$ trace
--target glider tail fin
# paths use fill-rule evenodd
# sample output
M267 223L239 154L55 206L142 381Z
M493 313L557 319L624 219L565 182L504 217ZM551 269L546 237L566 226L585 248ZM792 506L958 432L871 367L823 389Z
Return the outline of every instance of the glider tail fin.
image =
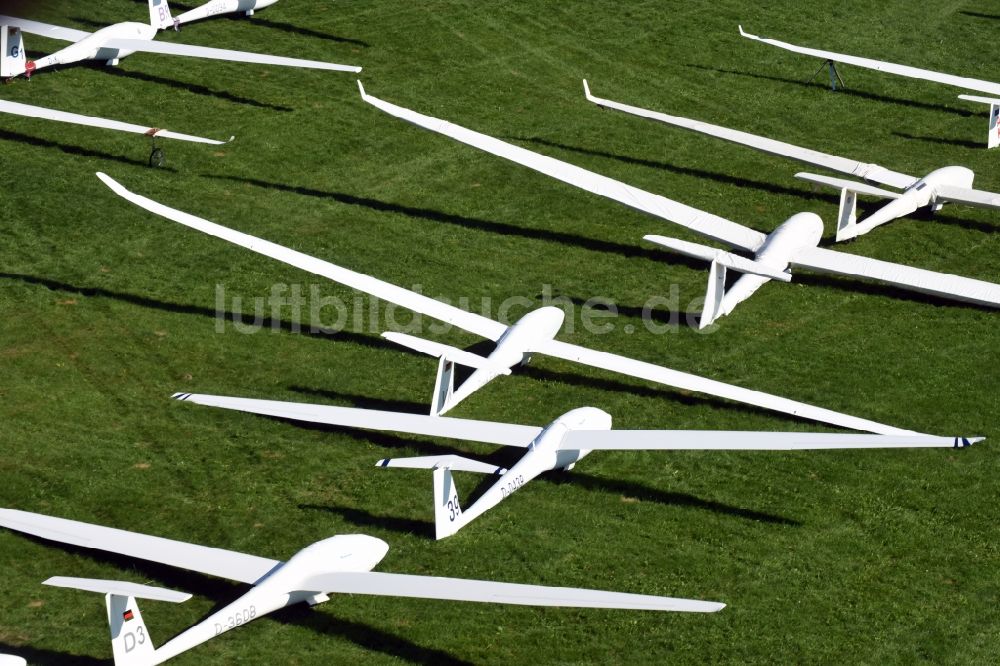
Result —
M462 525L461 509L458 492L453 479L451 467L438 467L433 470L434 488L435 518L435 538L439 540L455 534Z
M167 0L148 0L150 19L150 25L154 28L158 30L175 27L175 22L171 14Z
M115 666L143 666L154 663L153 657L155 649L145 625L135 597L108 593L106 597L106 602Z
M2 49L2 58L0 58L0 78L6 79L15 77L25 72L26 66L22 31L16 27L5 25L0 25L0 49Z
M990 115L988 132L987 147L990 149L1000 146L1000 100L994 100L990 106Z
M108 619L115 666L148 666L157 662L153 644L135 599L140 598L179 603L187 600L192 595L177 591L121 581L57 576L43 582L47 585L105 594Z
M646 235L643 239L684 255L711 262L711 266L705 298L705 303L699 324L701 330L714 322L717 318L726 314L738 303L747 298L758 288L769 280L790 281L792 276L786 271L764 263L700 244L657 235ZM726 299L726 286L727 268L747 275L738 285L738 297Z
M987 148L991 149L1000 146L1000 99L975 95L970 95L962 94L957 98L969 101L987 104L990 106L990 110L987 143Z

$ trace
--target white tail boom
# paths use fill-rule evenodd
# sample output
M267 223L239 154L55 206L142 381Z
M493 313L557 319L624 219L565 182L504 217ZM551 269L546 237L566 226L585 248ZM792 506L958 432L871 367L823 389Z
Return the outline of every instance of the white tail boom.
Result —
M0 49L2 49L2 59L0 59L0 78L6 79L15 77L25 72L26 57L24 51L23 34L20 29L7 25L0 25Z
M484 357L455 347L399 332L385 332L381 336L395 343L413 350L439 359L437 373L431 402L430 415L439 416L452 407L455 388L455 365L461 365L476 369L492 369L499 375L511 375L510 367L496 365Z
M704 245L657 235L646 235L643 239L687 256L711 262L703 310L699 322L699 329L703 329L710 325L720 316L728 313L724 311L726 289L727 269L731 269L760 278L759 285L771 279L787 282L791 282L791 274L764 263Z
M818 185L825 186L840 190L840 197L836 236L838 242L857 237L857 195L865 195L888 199L899 199L902 194L852 180L802 172L794 176Z

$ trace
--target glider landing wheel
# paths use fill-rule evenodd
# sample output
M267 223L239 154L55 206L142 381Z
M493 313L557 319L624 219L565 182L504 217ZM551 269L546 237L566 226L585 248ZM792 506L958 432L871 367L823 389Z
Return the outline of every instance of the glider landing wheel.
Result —
M149 167L155 168L164 166L165 162L165 156L163 150L157 147L154 147L151 152L149 158Z

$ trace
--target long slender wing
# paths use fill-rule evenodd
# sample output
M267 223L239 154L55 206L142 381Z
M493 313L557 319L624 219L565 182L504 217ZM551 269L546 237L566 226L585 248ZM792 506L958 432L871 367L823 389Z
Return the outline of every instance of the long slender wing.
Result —
M936 199L938 200L969 205L984 208L1000 208L1000 194L976 189L956 187L947 185L938 185L936 188Z
M720 397L791 415L852 429L867 431L887 435L914 435L918 433L886 425L765 393L744 388L617 355L559 341L552 340L534 350L541 353L673 387Z
M314 423L382 431L400 432L511 446L526 447L542 432L542 428L531 426L355 408L198 394L176 393L172 397L178 400L239 411Z
M1000 309L1000 285L970 278L937 272L821 248L810 248L796 253L791 262L792 266L804 267L821 272L872 279L913 291Z
M361 71L361 67L318 61L223 49L166 42L123 39L114 39L107 42L106 47L137 51L236 62L250 63L357 73Z
M495 341L506 331L507 327L496 321L461 309L363 274L355 272L291 249L228 228L163 205L145 197L131 192L105 174L97 173L98 177L118 195L138 206L158 215L306 271L329 279L395 304L435 318Z
M245 583L254 583L282 562L256 556L81 522L11 509L0 509L0 526L45 539L84 548L95 549L159 563Z
M76 42L92 34L87 32L59 26L4 15L0 15L0 25L10 25L30 34L34 34L63 41Z
M101 128L147 135L147 136L167 138L192 142L219 145L227 142L215 140L153 128L97 117L88 116L8 101L0 100L0 112L29 117Z
M565 435L558 448L568 450L763 450L777 451L835 449L923 448L934 447L960 448L982 441L981 437L896 436L830 433L797 433L730 431L711 431L573 430Z
M754 251L761 246L765 238L764 234L711 214L550 157L539 154L437 118L429 117L367 95L359 81L359 86L363 100L389 114L414 124L522 165L576 187L613 200L635 209L688 228L699 234L737 248Z
M360 594L536 606L591 608L607 608L693 612L717 612L726 606L721 603L646 595L573 588L554 587L462 579L375 572L354 573L326 573L307 578L302 585L303 590L348 594Z
M584 80L585 98L599 106L690 130L742 145L750 147L762 152L787 158L902 189L908 187L918 180L914 177L887 169L878 165L864 163L744 132L686 118L669 115L596 97L591 94L586 80Z
M806 47L798 46L772 39L767 39L747 33L739 26L740 34L744 37L793 52L856 66L912 78L931 81L962 88L1000 96L1000 84L992 82L954 75L861 57L848 55Z

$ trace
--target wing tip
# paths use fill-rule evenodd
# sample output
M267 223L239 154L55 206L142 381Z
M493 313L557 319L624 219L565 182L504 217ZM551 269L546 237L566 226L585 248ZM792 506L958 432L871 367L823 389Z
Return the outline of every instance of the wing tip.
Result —
M363 85L360 79L357 79L357 83L362 100L368 101L368 97L365 90Z

